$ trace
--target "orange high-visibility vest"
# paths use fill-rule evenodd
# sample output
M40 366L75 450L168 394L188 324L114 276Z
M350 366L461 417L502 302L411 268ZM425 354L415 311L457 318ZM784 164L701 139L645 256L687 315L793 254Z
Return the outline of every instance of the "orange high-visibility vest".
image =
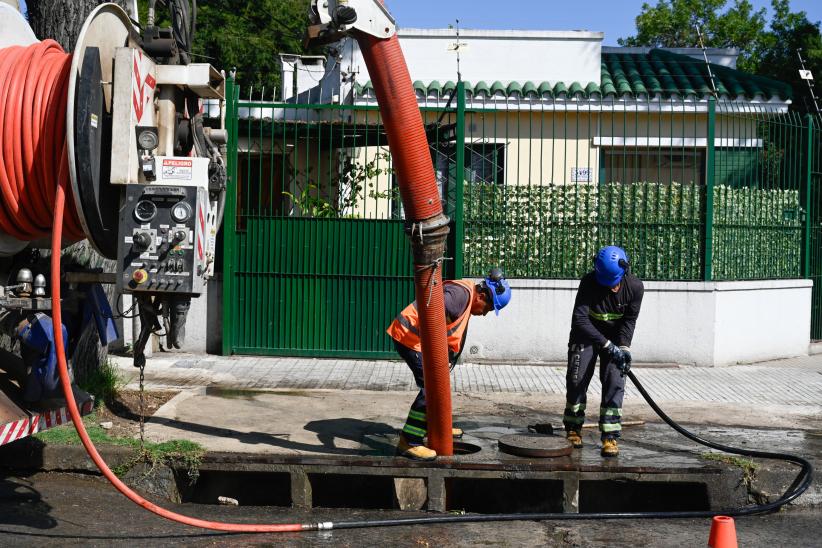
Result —
M387 329L387 333L395 340L406 347L418 352L422 351L418 328L419 324L419 317L415 300L399 313ZM459 352L463 336L468 325L471 314L472 303L474 302L476 291L476 284L468 280L459 280L455 281L446 281L445 284L458 284L466 288L469 292L468 307L456 320L446 326L447 330L447 341L450 350L455 353Z

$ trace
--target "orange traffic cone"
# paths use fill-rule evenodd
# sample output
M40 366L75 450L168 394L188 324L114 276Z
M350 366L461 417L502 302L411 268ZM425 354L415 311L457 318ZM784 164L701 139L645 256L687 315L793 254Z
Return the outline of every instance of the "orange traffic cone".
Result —
M708 542L708 546L712 548L738 548L734 519L727 516L715 516L712 521L712 525Z

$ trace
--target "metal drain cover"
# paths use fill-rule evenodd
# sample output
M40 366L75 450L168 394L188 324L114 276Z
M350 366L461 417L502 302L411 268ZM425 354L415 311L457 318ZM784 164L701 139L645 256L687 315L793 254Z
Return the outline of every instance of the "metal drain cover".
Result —
M573 450L572 445L563 437L533 433L527 433L523 434L511 434L503 436L498 440L499 449L506 453L518 456L529 457L552 458L570 455Z

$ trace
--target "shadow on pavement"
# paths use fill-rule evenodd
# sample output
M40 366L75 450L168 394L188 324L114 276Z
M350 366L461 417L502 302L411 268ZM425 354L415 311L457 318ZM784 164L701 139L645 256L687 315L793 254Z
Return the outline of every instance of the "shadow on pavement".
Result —
M15 477L1 477L0 482L0 508L4 508L0 515L0 524L19 525L41 529L51 529L57 525L57 521L50 515L52 507L43 500L41 494L23 478Z
M311 421L304 426L304 430L316 433L320 444L314 444L289 440L290 433L241 432L231 429L160 417L152 417L149 422L187 432L193 432L217 438L233 438L244 444L253 445L268 445L294 451L322 454L361 456L368 456L393 454L394 448L392 438L397 432L396 428L384 423L374 422L351 418L341 418ZM345 440L359 444L358 448L338 447L338 440Z

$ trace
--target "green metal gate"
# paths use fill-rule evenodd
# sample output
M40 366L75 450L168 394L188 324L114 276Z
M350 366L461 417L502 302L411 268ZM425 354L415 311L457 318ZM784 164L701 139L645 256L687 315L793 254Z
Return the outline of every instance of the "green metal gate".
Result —
M414 298L410 247L404 232L401 204L388 152L387 138L376 107L258 102L239 99L239 89L229 84L226 124L229 131L229 188L224 224L223 353L336 357L379 358L397 355L385 330L398 311Z

